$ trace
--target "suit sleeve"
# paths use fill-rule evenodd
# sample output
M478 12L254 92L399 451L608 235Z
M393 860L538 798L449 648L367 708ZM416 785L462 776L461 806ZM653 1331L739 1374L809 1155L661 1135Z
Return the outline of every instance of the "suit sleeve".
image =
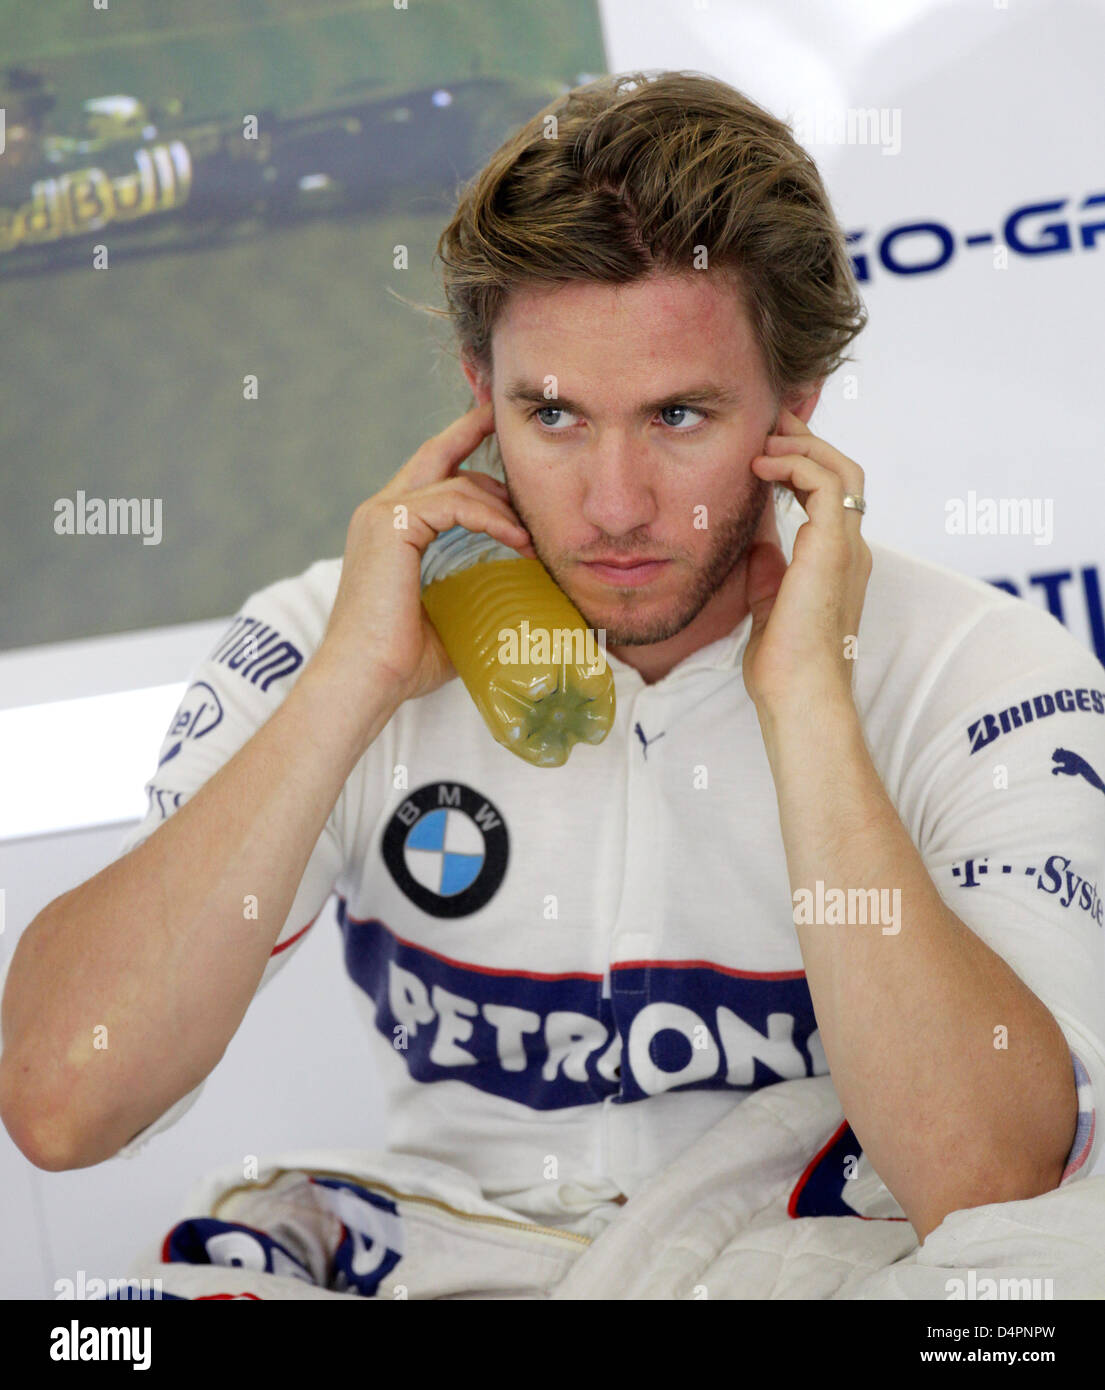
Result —
M910 733L900 800L920 853L946 904L1009 965L1050 1011L1068 1043L1078 1102L1076 1127L1060 1185L1090 1173L1101 1151L1101 1127L1096 1122L1096 1107L1105 1095L1105 951L1101 934L1105 878L1105 669L1058 621L1024 601L988 608L957 644L919 707L922 713ZM1000 1019L995 1019L995 1046L1017 1047L1016 1036L1001 1037Z
M148 800L145 818L127 833L117 854L119 859L149 838L218 771L266 722L286 696L324 633L336 583L332 562L320 562L297 578L284 580L250 596L209 654L192 672L187 689L162 742L146 792ZM311 854L294 899L257 989L261 990L294 955L325 904L344 867L345 793L343 789ZM203 1082L135 1136L118 1153L129 1158L141 1150L153 1136L171 1127L195 1104L203 1089Z

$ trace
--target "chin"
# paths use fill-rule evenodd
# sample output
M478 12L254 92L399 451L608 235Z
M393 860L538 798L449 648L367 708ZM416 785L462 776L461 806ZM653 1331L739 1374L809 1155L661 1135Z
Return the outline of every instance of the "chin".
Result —
M671 606L670 599L667 604L644 603L631 614L613 604L604 614L587 613L577 605L586 624L594 630L604 629L607 647L650 645L667 640L683 630L695 615L685 615Z

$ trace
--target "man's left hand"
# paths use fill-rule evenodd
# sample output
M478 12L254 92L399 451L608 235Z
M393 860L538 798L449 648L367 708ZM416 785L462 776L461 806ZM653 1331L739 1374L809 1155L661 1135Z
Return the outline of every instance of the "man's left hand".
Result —
M845 494L864 495L864 473L858 464L815 435L796 415L781 407L776 432L766 437L765 453L751 460L754 475L789 487L810 519L797 530L790 566L776 544L758 542L748 555L747 594L754 621L743 660L744 679L750 695L760 712L834 692L850 696L859 624L873 557L860 531L861 513L842 504Z

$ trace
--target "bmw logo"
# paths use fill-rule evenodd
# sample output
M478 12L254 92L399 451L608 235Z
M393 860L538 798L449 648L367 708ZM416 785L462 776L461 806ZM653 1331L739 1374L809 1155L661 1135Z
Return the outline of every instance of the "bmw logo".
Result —
M510 839L500 812L487 798L462 783L431 783L411 792L393 815L383 835L382 854L390 874L404 895L429 915L445 918L463 917L481 909L497 891L506 874Z

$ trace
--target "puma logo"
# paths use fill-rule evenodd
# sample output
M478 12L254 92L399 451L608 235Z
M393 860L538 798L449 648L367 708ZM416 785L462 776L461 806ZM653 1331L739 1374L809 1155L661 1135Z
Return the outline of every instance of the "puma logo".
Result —
M635 731L643 746L644 756L647 760L647 749L651 744L664 736L664 732L650 740L647 739L640 723L638 722L635 727Z
M1075 752L1058 747L1051 756L1056 765L1051 770L1054 775L1082 776L1090 785L1105 793L1105 783L1088 762Z

